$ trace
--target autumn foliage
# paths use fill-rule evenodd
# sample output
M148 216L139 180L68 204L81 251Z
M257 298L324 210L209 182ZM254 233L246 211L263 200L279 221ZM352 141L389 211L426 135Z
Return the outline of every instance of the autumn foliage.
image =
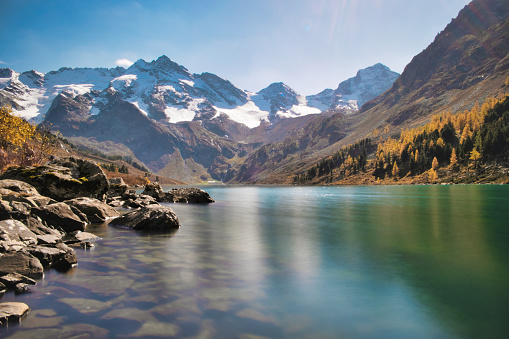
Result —
M341 180L361 172L371 171L376 182L389 178L396 181L403 177L409 177L427 174L428 181L433 183L438 181L440 169L446 167L455 172L460 167L470 167L477 168L483 162L500 158L509 152L509 96L500 96L496 98L488 98L483 105L475 104L473 108L456 114L447 112L433 116L430 122L416 128L401 131L398 139L390 137L376 145L367 139L357 144L343 148L333 156L323 160L306 172L293 178L295 183L311 182L320 176L329 175L328 181ZM367 155L374 151L374 154L367 161ZM389 129L386 125L383 133L388 134ZM376 130L373 135L378 135L380 131Z
M10 165L22 165L24 166L37 164L50 153L51 145L54 136L48 131L32 125L23 119L14 115L9 107L0 107L0 170Z

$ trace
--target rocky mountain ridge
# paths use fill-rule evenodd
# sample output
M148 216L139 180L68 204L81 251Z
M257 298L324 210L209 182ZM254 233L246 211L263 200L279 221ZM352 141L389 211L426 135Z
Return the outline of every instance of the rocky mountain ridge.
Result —
M19 74L9 69L0 69L0 103L11 105L15 113L35 122L40 121L53 130L57 130L76 144L101 150L107 154L118 154L130 156L145 164L151 171L186 182L209 181L214 180L227 181L236 175L236 170L248 154L266 143L280 140L321 113L321 109L312 106L308 100L283 83L274 83L256 93L241 90L228 81L210 73L194 74L164 56L150 62L139 60L127 69L119 67L111 69L101 68L64 68L45 74L34 71ZM354 111L351 106L336 103L346 114ZM393 78L380 80L392 84ZM372 73L369 68L363 72Z
M50 109L56 97L63 92L68 96L91 94L95 91L103 92L110 88L120 93L123 100L135 104L141 111L152 119L174 123L197 120L201 121L214 119L223 114L233 121L244 124L249 128L258 127L263 120L272 123L284 118L296 117L312 114L317 114L326 109L337 108L356 110L364 103L366 97L373 98L389 88L397 77L395 72L380 64L359 71L356 77L350 80L362 84L357 89L347 88L344 93L338 88L325 104L316 98L320 95L304 97L283 83L274 83L256 93L241 90L229 81L211 73L193 74L164 55L149 63L140 59L128 68L63 68L45 74L35 71L20 73L7 69L0 69L0 99L2 103L10 104L17 115L36 122L41 122ZM94 95L94 99L89 104L89 115L96 115L100 110L103 102ZM358 78L360 73L367 74L366 80ZM343 96L347 96L346 100L338 100ZM380 69L389 71L383 73ZM379 83L384 83L380 88Z

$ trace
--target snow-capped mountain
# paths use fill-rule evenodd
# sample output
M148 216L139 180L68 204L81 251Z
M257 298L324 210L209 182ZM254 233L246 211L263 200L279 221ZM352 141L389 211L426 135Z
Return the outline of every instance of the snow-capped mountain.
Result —
M358 71L355 77L350 78L340 83L336 90L327 89L315 95L306 96L310 106L316 107L322 110L340 108L346 109L347 112L355 112L359 110L363 104L373 99L391 88L393 84L399 76L399 73L393 71L381 63L378 63L374 65Z
M290 118L319 113L328 108L344 107L356 110L362 103L383 92L391 85L387 72L396 74L381 64L359 71L356 77L341 83L336 91L328 90L307 98L299 94L283 83L275 83L256 93L245 91L238 88L229 81L210 73L193 74L164 55L149 63L140 59L127 69L120 67L110 69L104 68L64 68L44 74L33 70L19 74L9 69L0 69L0 103L6 103L11 105L16 114L34 122L41 122L55 104L54 100L62 93L66 96L88 95L88 111L81 114L97 115L105 104L108 96L100 93L108 90L118 92L123 100L133 104L151 119L173 123L185 121L209 121L225 115L234 122L243 124L250 128L258 127L262 121L273 122L283 118Z
M376 85L372 88L379 89L376 72L359 72L360 81L354 82L343 92L326 90L314 96L304 97L283 83L274 83L256 93L240 89L227 80L210 73L194 74L164 55L149 63L140 59L128 68L64 68L44 74L36 71L18 73L9 69L0 69L0 105L11 105L15 114L37 123L42 122L79 145L100 149L114 154L133 155L153 172L188 182L200 182L206 180L220 180L227 181L235 175L237 162L241 163L246 156L268 140L280 140L292 129L328 108L335 107L347 107L355 109L358 102L364 100L364 92L372 92L367 80L371 79Z
M291 90L292 94L300 99L291 106L272 104L273 100L266 95L262 98L257 94L241 90L228 81L210 73L192 74L184 67L174 62L164 55L149 63L140 59L127 69L119 67L113 69L95 68L64 68L45 74L34 71L25 72L20 74L9 69L3 69L0 73L0 96L3 102L10 103L17 115L36 122L41 122L52 106L53 101L64 91L66 96L90 94L89 115L96 115L105 103L96 91L114 90L120 93L122 99L137 106L144 114L155 120L162 120L172 123L197 120L214 119L225 113L232 121L244 124L250 128L258 126L262 120L268 121L277 116L282 117L298 116L320 112L319 110L306 108L306 100ZM281 110L273 110L278 106Z

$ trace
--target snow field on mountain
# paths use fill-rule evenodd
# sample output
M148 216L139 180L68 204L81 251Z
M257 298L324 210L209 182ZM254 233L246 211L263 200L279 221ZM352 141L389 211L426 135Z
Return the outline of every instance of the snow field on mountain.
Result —
M268 111L261 110L253 101L249 101L245 104L237 107L233 109L229 109L221 108L213 106L217 113L213 118L216 118L222 113L226 114L232 120L236 122L244 124L250 128L258 127L263 120L268 121L269 113Z

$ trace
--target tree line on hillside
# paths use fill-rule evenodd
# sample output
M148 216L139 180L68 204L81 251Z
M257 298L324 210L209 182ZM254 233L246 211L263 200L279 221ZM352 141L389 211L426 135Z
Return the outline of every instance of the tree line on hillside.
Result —
M117 164L113 163L108 164L102 163L101 162L100 167L111 172L116 172L120 173L129 174L129 170L128 170L127 166L123 165L119 166Z
M430 122L420 127L402 131L399 138L390 138L377 144L373 144L370 139L365 139L353 145L343 148L332 156L324 159L305 172L294 177L294 183L305 183L317 178L330 175L329 182L333 179L342 179L361 172L366 172L366 168L373 168L372 175L377 179L392 178L396 180L405 176L415 176L427 172L431 181L436 181L438 168L449 166L454 170L471 165L478 167L482 162L493 161L505 156L509 149L509 95L488 99L483 105L475 104L473 108L454 115L449 112L433 116ZM367 154L374 152L374 159L367 162Z
M402 131L399 139L390 138L378 145L375 160L374 177L383 179L387 176L397 179L406 175L415 176L428 171L432 181L436 180L436 170L441 167L452 166L453 169L457 169L461 166L467 166L472 163L476 167L482 161L492 160L504 153L509 135L507 131L508 124L502 118L507 110L509 96L495 98L489 98L483 105L475 104L472 109L453 115L449 112L433 116L430 122L418 128Z
M346 177L366 170L367 159L368 155L376 149L376 145L373 144L371 138L366 138L352 145L342 148L331 156L324 159L303 173L294 177L294 184L302 184L310 181L317 177L330 175L332 180L333 173L342 177Z

